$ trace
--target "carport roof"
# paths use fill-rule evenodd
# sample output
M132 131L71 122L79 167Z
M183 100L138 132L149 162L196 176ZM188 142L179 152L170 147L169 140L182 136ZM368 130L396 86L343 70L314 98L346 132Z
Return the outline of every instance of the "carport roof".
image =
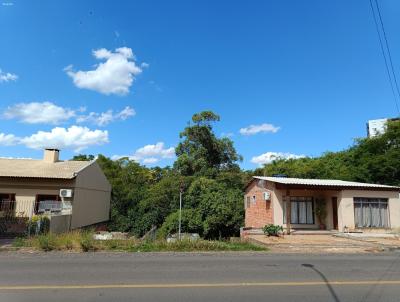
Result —
M400 187L379 184L375 184L356 182L347 181L330 179L312 179L294 178L278 177L274 177L254 176L254 179L263 180L281 184L286 185L300 186L321 187L331 187L329 188L335 187L343 189L376 189L383 190L385 189L393 191L400 191Z

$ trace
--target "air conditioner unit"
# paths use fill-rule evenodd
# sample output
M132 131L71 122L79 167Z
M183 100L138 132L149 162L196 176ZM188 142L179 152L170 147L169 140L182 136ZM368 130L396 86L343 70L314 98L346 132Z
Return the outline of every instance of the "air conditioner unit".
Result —
M68 198L72 197L72 189L60 189L59 196L63 198Z
M268 190L267 192L264 192L263 195L265 201L269 201L271 198L271 194Z

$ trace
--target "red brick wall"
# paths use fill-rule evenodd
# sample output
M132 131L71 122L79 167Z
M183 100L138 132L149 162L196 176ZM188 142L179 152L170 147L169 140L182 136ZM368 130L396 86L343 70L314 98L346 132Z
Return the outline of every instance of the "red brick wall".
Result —
M272 195L271 191L271 201L265 201L264 198L263 193L269 190L258 187L257 185L257 181L253 181L247 189L245 195L245 207L246 205L247 197L250 197L250 207L245 209L245 227L261 228L268 224L273 224ZM253 196L255 196L256 200L255 205L252 200Z

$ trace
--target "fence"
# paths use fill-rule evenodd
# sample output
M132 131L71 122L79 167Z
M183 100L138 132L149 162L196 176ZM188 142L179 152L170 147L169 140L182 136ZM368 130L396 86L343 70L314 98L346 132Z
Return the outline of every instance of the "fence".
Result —
M14 201L12 200L0 200L0 237L13 237L25 234L27 232L29 220L35 215L45 214L50 215L56 215L61 213L62 207L62 202L49 200L43 201L21 200Z

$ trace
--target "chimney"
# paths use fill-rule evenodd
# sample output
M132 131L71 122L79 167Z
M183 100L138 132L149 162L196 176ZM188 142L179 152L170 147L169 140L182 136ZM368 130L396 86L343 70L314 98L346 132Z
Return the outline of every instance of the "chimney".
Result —
M59 150L57 149L45 149L44 152L43 161L50 163L54 163L59 161Z

